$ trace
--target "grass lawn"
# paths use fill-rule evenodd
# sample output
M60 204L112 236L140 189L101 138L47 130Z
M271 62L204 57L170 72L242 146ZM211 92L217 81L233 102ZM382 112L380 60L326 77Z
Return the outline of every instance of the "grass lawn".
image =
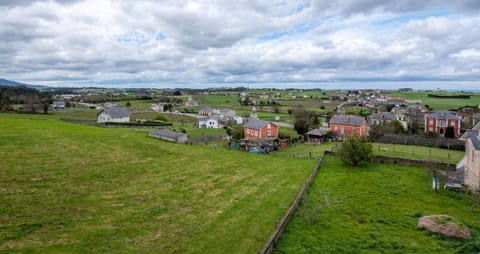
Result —
M355 168L343 165L338 158L327 156L306 197L285 230L274 253L453 253L457 251L461 253L477 253L480 249L480 220L480 208L470 212L471 199L464 194L442 190L437 195L431 188L431 179L425 168L378 164L367 164L360 168ZM446 214L454 217L471 229L472 236L471 240L459 241L445 238L416 227L420 215ZM331 205L320 209L315 208L325 206L325 197L327 197Z
M314 165L314 161L272 157L210 148L169 143L146 137L146 132L127 129L113 129L73 124L59 121L57 116L0 114L0 253L102 253L106 252L159 253L255 253L261 249L304 182Z
M464 151L449 150L445 149L419 146L392 144L388 144L372 143L373 147L373 155L378 155L401 158L438 161L440 162L457 163L464 157ZM337 144L333 143L324 143L320 145L307 145L299 143L290 146L289 148L280 150L277 152L271 154L274 156L294 158L309 158L311 153L312 158L319 158L324 150L335 150Z

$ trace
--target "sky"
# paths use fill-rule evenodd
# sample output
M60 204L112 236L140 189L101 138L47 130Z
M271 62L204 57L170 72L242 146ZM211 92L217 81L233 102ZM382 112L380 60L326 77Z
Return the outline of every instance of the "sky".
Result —
M189 87L193 88L242 86L256 88L264 87L283 88L287 87L310 88L385 88L410 87L418 89L451 89L480 90L480 0L399 0L395 1L373 0L300 0L294 1L268 0L262 1L211 0L113 1L101 0L83 1L52 0L48 1L0 0L0 77L25 83L55 86L154 87L160 88Z

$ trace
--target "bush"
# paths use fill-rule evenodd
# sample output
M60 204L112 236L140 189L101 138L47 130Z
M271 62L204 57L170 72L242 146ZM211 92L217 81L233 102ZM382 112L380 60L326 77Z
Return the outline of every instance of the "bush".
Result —
M341 146L338 153L344 162L349 163L356 167L360 164L360 162L369 160L370 157L373 152L371 144L367 140L365 136L349 136Z

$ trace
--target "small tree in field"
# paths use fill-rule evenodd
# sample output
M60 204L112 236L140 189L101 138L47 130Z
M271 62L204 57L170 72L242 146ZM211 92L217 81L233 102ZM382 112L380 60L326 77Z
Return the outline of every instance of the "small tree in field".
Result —
M369 159L372 153L372 146L367 140L365 136L349 136L341 146L338 151L338 153L344 162L349 163L356 167L361 163L359 162L365 161Z

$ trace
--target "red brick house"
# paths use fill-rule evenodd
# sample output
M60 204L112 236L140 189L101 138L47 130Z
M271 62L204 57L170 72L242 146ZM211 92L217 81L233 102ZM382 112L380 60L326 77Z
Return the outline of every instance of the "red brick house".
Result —
M344 138L348 137L352 135L367 135L367 123L364 117L349 115L333 115L330 121L330 131L338 137Z
M443 137L445 136L445 132L448 126L452 126L454 129L454 134L456 137L460 135L460 130L461 118L458 116L450 112L445 110L440 110L442 111L433 112L425 116L425 133L431 132L435 132L439 135Z
M255 119L250 119L244 126L244 138L247 139L257 139L274 138L278 138L278 126L271 122Z

